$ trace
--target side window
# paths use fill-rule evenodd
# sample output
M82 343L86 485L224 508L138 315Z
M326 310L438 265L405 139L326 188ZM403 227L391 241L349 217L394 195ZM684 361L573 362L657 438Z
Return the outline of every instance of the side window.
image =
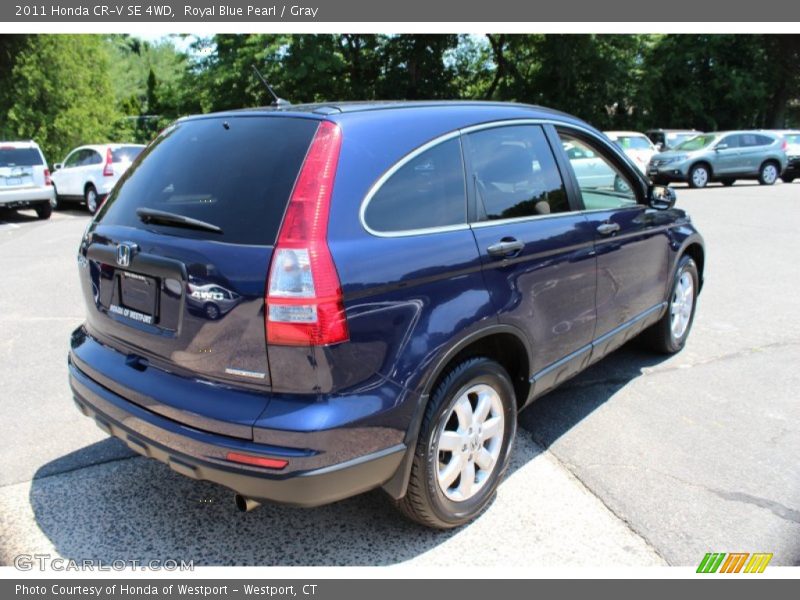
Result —
M87 150L86 155L81 162L82 166L88 166L98 164L103 164L103 159L99 153L93 150Z
M542 128L537 125L501 127L478 131L467 136L466 152L469 156L474 174L479 220L493 220L562 213L570 210L564 185L553 155Z
M370 200L365 211L365 222L372 230L388 233L455 225L466 223L466 201L464 171L459 140L455 138L441 143L416 156L397 170L378 190Z
M741 135L736 134L723 137L717 145L727 145L728 149L738 148L742 146L741 141Z
M766 146L771 145L774 141L773 139L767 136L761 135L757 135L755 136L756 140L756 145L759 146Z
M565 133L560 133L560 138L580 188L584 206L588 210L621 208L636 205L637 201L631 183L626 175L599 151L582 140Z
M83 150L78 150L70 154L65 160L63 164L64 168L69 168L78 166L83 154Z

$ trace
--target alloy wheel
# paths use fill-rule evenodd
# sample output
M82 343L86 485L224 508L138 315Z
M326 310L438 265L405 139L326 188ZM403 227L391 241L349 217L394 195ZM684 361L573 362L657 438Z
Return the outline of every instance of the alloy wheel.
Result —
M694 282L691 274L683 271L674 289L671 305L671 331L675 339L680 339L685 333L690 323L694 301Z
M502 401L497 391L489 385L479 384L470 387L458 397L444 420L444 424L438 433L435 447L438 459L437 481L442 492L447 498L455 502L463 502L475 496L490 478L497 465L503 443L505 420Z

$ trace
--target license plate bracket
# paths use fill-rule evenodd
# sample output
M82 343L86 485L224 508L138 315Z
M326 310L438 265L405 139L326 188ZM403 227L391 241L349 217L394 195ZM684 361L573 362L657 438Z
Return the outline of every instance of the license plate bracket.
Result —
M124 307L144 314L155 318L157 314L158 286L158 281L154 278L126 271L119 272L120 292L120 298L121 302Z

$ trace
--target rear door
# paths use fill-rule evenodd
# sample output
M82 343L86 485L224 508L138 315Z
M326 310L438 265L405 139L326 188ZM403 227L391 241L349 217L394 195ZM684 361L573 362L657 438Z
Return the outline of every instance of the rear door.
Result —
M597 187L590 181L583 180L576 169L575 176L582 200L583 215L594 238L597 257L597 271L596 326L594 338L601 340L598 355L608 351L612 345L625 338L613 335L644 315L657 309L664 300L669 241L666 228L657 211L645 205L634 173L609 149L583 132L559 127L559 136L563 143L589 148L604 161L606 169L625 182L625 186Z
M552 149L545 126L534 124L519 124L480 129L464 134L465 151L476 208L472 226L481 257L485 281L501 322L518 328L526 333L534 352L531 370L536 376L535 393L540 394L582 368L588 360L595 319L595 259L593 253L593 233L584 217L571 202Z
M742 172L750 174L754 174L758 173L762 164L767 157L767 149L773 144L775 140L765 135L750 133L740 135L741 141L741 162Z
M315 119L262 116L190 119L168 128L148 147L141 160L128 170L99 212L82 244L83 266L81 276L87 307L88 333L129 356L131 364L149 366L194 379L261 390L269 388L264 313L265 281L275 239L293 186L318 123ZM265 406L265 396L256 403L222 409L238 414L238 420L255 419ZM172 408L192 412L192 397L160 398Z

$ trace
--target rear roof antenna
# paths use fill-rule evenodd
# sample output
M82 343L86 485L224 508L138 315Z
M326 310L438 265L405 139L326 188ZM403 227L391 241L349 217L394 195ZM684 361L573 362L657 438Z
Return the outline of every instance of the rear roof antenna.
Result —
M251 65L253 70L272 98L271 105L277 107L288 106L292 103L288 101L279 97L255 65Z

